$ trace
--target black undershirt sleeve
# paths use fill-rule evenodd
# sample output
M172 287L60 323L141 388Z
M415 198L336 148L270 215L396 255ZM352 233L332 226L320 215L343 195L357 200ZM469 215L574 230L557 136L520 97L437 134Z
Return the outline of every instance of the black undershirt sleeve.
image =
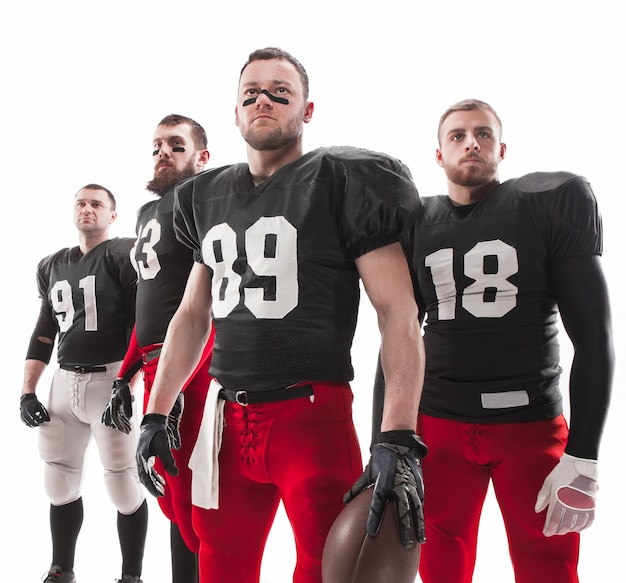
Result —
M572 257L557 263L551 268L552 286L555 291L563 324L572 343L574 351L569 382L570 408L570 433L566 452L570 455L587 459L597 459L601 440L610 400L614 368L614 353L608 289L600 264L600 256Z
M33 332L31 336L25 359L32 359L41 361L47 364L49 364L53 350L54 344L58 329L56 321L47 302L42 301L38 318ZM40 340L40 338L50 339L50 343Z

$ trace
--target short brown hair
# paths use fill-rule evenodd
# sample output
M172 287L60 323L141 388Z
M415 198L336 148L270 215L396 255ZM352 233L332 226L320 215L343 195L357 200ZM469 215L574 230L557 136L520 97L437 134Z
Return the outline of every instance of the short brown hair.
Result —
M240 76L241 76L248 65L255 61L264 60L279 59L286 60L294 66L300 76L303 86L304 99L308 101L309 91L309 80L307 72L301 63L289 53L279 48L273 47L267 47L262 49L258 49L249 54L248 59L241 69Z
M111 210L114 211L116 210L116 200L114 196L110 190L98 184L94 183L90 183L80 188L77 192L75 196L76 197L80 191L85 189L90 190L100 190L105 191L111 203Z
M460 111L485 110L491 112L495 117L499 125L500 133L502 132L502 123L494 108L486 102L476 99L465 99L452 105L444 112L439 121L437 133L439 144L441 146L441 128L448 116L455 112Z
M160 121L158 125L173 126L183 124L187 124L191 127L194 144L197 150L202 150L207 149L207 137L205 129L197 122L191 118L177 114L169 114Z

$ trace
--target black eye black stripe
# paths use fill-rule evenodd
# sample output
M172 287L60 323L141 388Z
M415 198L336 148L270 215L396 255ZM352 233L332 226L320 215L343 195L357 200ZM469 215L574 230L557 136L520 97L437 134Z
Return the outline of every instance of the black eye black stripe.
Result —
M275 96L265 89L263 89L260 93L264 94L272 101L276 103L285 104L285 105L289 103L288 99ZM256 102L258 95L248 99L244 101L242 105L245 107Z

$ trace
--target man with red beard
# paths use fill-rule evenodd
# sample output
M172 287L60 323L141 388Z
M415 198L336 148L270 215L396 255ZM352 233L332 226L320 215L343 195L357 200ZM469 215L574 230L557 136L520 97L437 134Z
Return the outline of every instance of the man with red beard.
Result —
M159 198L146 204L139 210L136 228L137 240L131 252L131 258L138 274L136 316L136 324L126 356L114 384L110 402L103 416L103 423L124 432L130 431L129 419L132 414L130 380L141 367L143 373L146 403L155 376L161 348L169 322L181 300L189 272L194 262L192 252L177 240L173 228L174 187L186 179L202 171L209 158L206 133L202 126L186 116L167 115L158 125L153 141L154 176L146 187ZM198 580L197 557L199 542L191 523L191 472L188 466L189 457L196 440L209 383L208 363L212 342L210 341L196 370L189 378L168 418L169 434L179 472L177 477L163 471L164 483L150 490L158 499L159 505L171 523L172 583L191 583Z
M428 502L424 510L427 542L422 549L419 571L424 583L471 583L474 568L480 516L489 485L493 486L504 520L516 583L578 583L579 532L593 523L596 496L598 451L610 398L614 359L607 288L600 264L602 249L602 223L594 194L586 178L566 172L538 172L500 182L498 168L506 153L501 122L493 108L485 102L469 99L450 106L440 118L436 159L447 175L448 194L423 198L423 212L404 242L413 269L417 303L427 319L425 329L426 371L417 427L431 449L422 466ZM574 350L569 387L569 428L563 413L557 328L559 313ZM375 390L379 403L382 377L379 373Z

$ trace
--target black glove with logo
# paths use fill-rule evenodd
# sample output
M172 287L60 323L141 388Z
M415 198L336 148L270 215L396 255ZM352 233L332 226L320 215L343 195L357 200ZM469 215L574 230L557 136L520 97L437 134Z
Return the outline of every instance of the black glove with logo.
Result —
M127 434L133 429L130 420L133 413L132 404L134 400L134 396L132 395L129 383L123 379L117 379L113 382L111 395L109 403L106 406L102 416L102 423L109 427L116 429Z
M141 430L137 447L136 458L140 480L150 493L155 496L164 496L165 479L154 469L154 458L158 457L161 461L165 470L172 476L178 475L178 470L171 452L166 423L166 416L158 414L145 414L141 424Z
M393 499L397 516L400 539L404 547L411 547L416 540L420 544L425 542L425 532L423 508L424 490L421 461L428 451L427 447L412 430L396 430L379 433L371 449L371 458L362 475L344 497L344 502L348 503L373 483L374 490L367 522L367 533L373 537L379 530L387 501Z
M184 395L181 390L167 418L166 426L170 443L172 449L179 450L181 446L180 425L184 407Z
M35 393L27 393L20 396L20 408L21 420L29 427L35 428L39 426L43 423L50 420L48 412L42 403L38 399Z

